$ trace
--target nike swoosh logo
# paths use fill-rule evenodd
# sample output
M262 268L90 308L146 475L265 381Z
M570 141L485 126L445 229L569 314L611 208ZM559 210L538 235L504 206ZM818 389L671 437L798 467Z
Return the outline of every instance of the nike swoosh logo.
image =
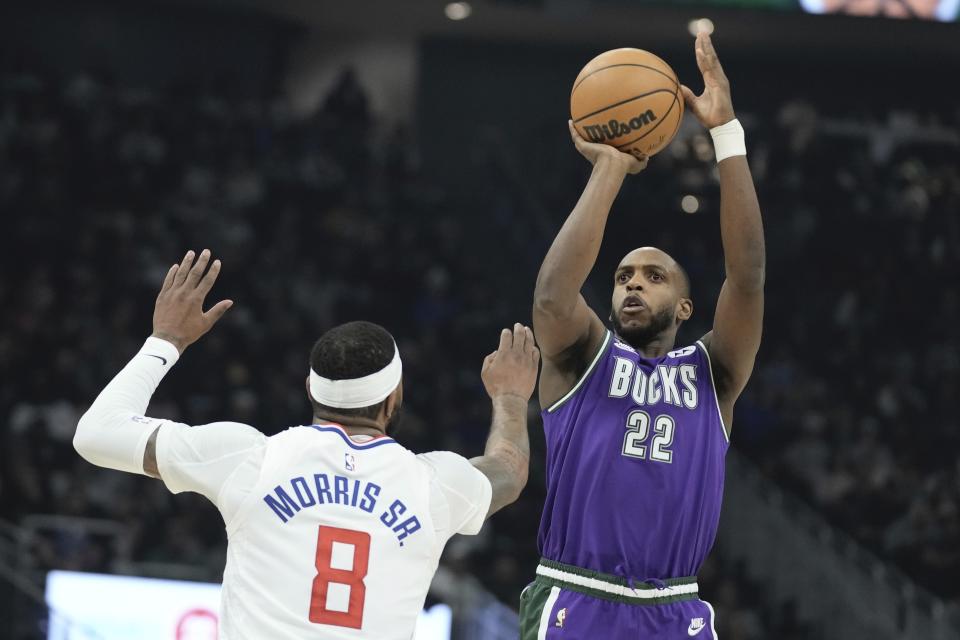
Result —
M157 355L153 354L143 354L155 358L160 359L164 366L165 365L167 364L167 359Z
M705 627L705 625L702 625L696 628L691 624L687 631L688 636L694 636L699 634Z

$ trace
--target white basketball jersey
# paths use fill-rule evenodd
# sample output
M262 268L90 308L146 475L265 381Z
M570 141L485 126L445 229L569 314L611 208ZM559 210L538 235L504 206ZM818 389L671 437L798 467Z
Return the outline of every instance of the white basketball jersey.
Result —
M491 496L490 482L464 458L448 451L416 455L386 436L358 442L335 425L293 427L266 440L258 479L226 527L229 539L221 605L221 637L229 640L287 638L410 640L443 547L453 533L477 533L486 515Z

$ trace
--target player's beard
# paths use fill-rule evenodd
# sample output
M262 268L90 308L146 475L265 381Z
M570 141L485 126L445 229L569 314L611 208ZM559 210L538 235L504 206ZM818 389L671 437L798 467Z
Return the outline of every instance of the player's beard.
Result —
M666 307L653 314L650 321L647 325L627 328L622 325L618 314L611 310L610 319L617 335L630 345L636 348L643 348L662 333L673 325L675 320L673 307Z

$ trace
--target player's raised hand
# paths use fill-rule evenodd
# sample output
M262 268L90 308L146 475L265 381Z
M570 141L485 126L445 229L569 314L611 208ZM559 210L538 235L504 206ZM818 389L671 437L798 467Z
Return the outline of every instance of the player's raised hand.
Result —
M709 34L702 31L696 37L695 50L698 67L703 76L704 90L698 97L686 85L681 85L681 90L688 108L707 129L728 123L736 117L733 108L729 82L718 59Z
M620 151L614 147L606 144L588 142L581 137L574 126L572 121L568 119L568 126L571 137L577 150L594 166L600 158L607 158L611 160L627 174L636 174L646 168L649 158L638 152L634 155Z
M481 377L487 391L491 398L507 395L521 396L526 402L531 397L536 383L540 353L535 344L532 329L516 322L512 330L508 329L502 330L498 349L486 357L483 363Z
M180 264L172 266L166 276L156 301L153 319L153 336L169 341L176 346L181 353L210 329L233 304L232 300L220 301L207 311L203 311L204 301L219 275L221 264L219 260L214 260L207 271L211 255L205 248L196 259L193 251L188 251Z

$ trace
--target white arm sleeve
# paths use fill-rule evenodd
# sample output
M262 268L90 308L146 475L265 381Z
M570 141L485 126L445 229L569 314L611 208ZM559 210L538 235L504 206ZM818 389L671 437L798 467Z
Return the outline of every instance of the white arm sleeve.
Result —
M465 458L452 452L443 451L417 455L417 459L431 469L438 499L442 502L439 509L434 509L434 514L442 520L445 512L446 536L449 537L456 533L471 535L479 532L488 512L492 495L492 487L488 478Z
M79 422L73 443L79 454L94 465L143 475L143 455L150 437L158 428L157 459L161 477L172 492L193 491L205 496L217 505L227 521L241 500L255 484L267 437L251 427L234 423L216 423L194 428L184 424L143 416L150 400L161 380L179 358L179 351L169 342L151 337L134 357L103 390Z
M83 458L95 465L143 475L143 456L149 437L163 421L147 418L143 415L157 386L179 357L178 349L169 342L151 337L134 357L103 390L80 420L73 442L75 448Z

